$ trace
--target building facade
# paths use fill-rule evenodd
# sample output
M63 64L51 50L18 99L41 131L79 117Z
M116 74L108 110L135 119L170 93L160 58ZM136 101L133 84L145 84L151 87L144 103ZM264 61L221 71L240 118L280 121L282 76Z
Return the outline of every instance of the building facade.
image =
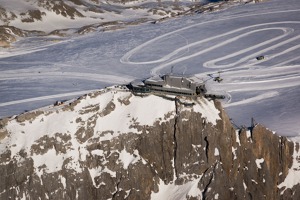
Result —
M176 95L195 96L203 94L207 93L206 92L206 90L205 85L203 81L195 77L180 76L170 75L165 75L161 76L155 76L138 82L134 82L130 84L130 88L134 91L132 92L141 93L150 93L167 94Z

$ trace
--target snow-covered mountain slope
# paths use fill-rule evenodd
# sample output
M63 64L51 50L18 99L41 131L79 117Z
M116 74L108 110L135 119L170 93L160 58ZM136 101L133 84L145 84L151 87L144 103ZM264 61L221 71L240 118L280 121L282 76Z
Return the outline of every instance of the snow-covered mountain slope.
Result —
M137 26L128 26L122 30L114 31L102 31L79 37L62 37L56 36L32 37L21 40L8 49L1 49L0 56L0 117L8 116L51 104L57 100L64 100L106 86L122 83L127 83L135 79L148 77L154 74L168 73L173 69L174 73L195 74L206 82L207 87L211 93L222 93L228 97L224 105L230 116L238 126L249 125L251 117L282 135L298 135L300 129L299 124L300 102L299 89L299 56L300 6L297 0L275 0L257 4L248 4L228 9L220 12L186 16L154 24L149 23ZM207 74L218 75L217 71L221 71L222 83L213 82ZM264 55L265 60L255 60L259 55Z
M50 0L26 0L28 1L22 0L0 0L0 25L10 25L25 30L35 30L48 32L60 29L79 28L84 26L93 25L96 27L107 22L135 22L153 20L185 14L187 12L203 12L207 10L216 10L221 8L224 3L223 2L205 7L201 7L201 5L209 3L211 1L203 0L197 2L188 0L180 1L171 1L161 0L157 1L153 0L142 1L130 0L109 0L105 1L101 0L58 0L54 1ZM249 0L238 1L234 0L231 3L239 3L248 2Z
M11 118L0 120L0 194L1 199L114 199L194 199L259 199L298 199L300 194L299 180L293 177L298 176L299 160L299 144L289 142L286 138L278 136L259 125L237 131L233 128L228 117L218 102L210 101L202 97L162 97L151 95L137 97L121 85L90 93L57 106L49 106Z

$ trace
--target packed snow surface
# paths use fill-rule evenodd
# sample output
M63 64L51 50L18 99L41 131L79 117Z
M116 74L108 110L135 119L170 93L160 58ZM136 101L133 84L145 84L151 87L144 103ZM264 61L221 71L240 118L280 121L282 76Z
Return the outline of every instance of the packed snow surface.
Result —
M299 148L298 150L296 144L294 147L293 162L293 164L289 170L287 175L284 181L277 186L279 187L277 188L282 189L281 194L283 194L286 189L289 188L293 188L293 186L299 184L300 182L299 178L300 176L300 165L299 158L300 160L300 155Z
M133 80L171 72L171 67L174 73L181 74L192 74L205 81L209 92L226 95L227 99L222 103L236 125L250 125L251 117L280 134L290 136L300 135L300 62L300 5L298 0L272 0L264 3L242 5L217 12L180 17L155 24L147 23L137 26L129 26L122 30L98 32L83 36L63 38L51 36L25 38L17 42L9 49L0 49L0 117L9 116L50 104L58 100L65 100L106 86L127 83ZM223 79L222 83L214 82L207 74L217 75L220 70ZM264 60L257 60L256 57L264 55Z
M260 159L256 159L256 162L255 160L257 167L257 168L261 169L262 167L261 166L264 161L264 159L262 158Z
M163 199L167 200L178 199L185 199L188 197L193 197L197 199L202 199L202 191L198 188L198 184L200 180L200 178L199 178L192 181L186 183L182 185L177 185L174 183L166 184L161 180L160 179L159 188L159 192L156 193L152 192L151 197L152 200L158 200Z

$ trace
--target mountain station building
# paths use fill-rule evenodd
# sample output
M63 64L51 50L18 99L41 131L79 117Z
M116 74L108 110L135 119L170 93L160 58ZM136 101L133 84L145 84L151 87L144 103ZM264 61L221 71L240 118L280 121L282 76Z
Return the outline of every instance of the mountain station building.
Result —
M129 88L135 93L145 93L168 94L175 95L194 96L201 95L205 94L207 91L204 82L198 78L193 76L184 76L168 75L164 75L162 76L155 76L141 81L137 81L130 83Z

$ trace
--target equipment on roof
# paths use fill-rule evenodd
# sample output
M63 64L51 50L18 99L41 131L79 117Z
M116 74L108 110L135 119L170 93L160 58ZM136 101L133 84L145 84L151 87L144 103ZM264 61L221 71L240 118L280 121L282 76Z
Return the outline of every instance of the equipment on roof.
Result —
M221 71L219 71L218 74L218 76L214 76L215 73L208 74L209 77L213 78L213 80L219 83L223 81L223 79L221 77Z

